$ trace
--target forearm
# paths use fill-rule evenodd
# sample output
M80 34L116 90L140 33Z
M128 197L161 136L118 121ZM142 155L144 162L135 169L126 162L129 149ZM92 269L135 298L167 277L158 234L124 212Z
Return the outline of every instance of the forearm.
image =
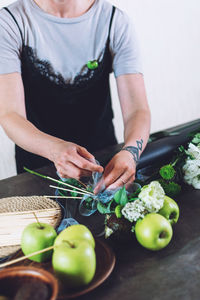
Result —
M95 193L97 193L104 187L114 190L123 185L127 186L135 180L136 166L140 156L146 145L148 140L150 129L150 112L147 100L143 77L141 74L125 74L117 77L117 81L118 93L121 106L124 125L124 140L125 144L122 151L119 151L106 166L103 177L95 189Z
M145 147L147 143L149 135L150 129L150 111L147 99L144 82L143 76L140 74L128 74L117 77L117 81L118 91L122 112L124 125L124 137L125 147L133 147L133 151L136 151L138 159Z
M11 112L1 117L0 121L1 125L8 136L12 141L20 147L27 151L44 157L52 161L52 155L51 150L54 144L60 140L57 138L44 133L36 128L34 125L22 116L15 112Z
M149 135L150 127L150 112L148 108L144 109L137 110L132 113L130 111L129 115L124 122L124 146L122 149L129 147L126 151L119 151L111 160L107 165L105 169L104 175L93 192L97 193L104 187L114 190L118 188L122 185L128 185L132 183L135 179L136 165L139 158L147 143Z
M81 177L90 177L92 172L102 172L103 168L95 163L95 157L84 148L72 142L63 140L42 132L26 119L26 113L24 95L24 91L22 79L20 73L11 73L13 74L0 75L0 124L10 139L14 141L14 143L25 150L46 158L53 162L57 170L62 177L79 179Z
M124 147L132 146L137 148L138 150L139 157L145 148L148 141L150 130L150 119L151 119L150 115L150 111L147 109L142 109L137 111L136 111L131 114L124 124Z

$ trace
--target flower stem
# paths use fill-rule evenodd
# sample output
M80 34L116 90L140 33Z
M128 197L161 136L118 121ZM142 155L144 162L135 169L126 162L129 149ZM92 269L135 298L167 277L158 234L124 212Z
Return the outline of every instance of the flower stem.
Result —
M171 166L174 167L179 159L179 156L172 164L171 162Z
M59 183L66 186L73 188L77 191L78 189L78 191L87 192L87 194L95 195L94 194L94 193L87 191L84 189L82 189L67 183L60 180L55 179L51 177L43 175L39 173L29 169L25 167L24 166L24 170L25 170L30 173L41 177L55 182L58 183Z
M33 174L41 177L47 179L47 176L43 175L39 173L29 169L25 167L24 166L24 170L30 173L31 174Z

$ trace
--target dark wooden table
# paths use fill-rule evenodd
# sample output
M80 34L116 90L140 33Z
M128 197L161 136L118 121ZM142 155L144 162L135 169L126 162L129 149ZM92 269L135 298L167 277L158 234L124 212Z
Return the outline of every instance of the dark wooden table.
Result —
M128 300L145 300L149 299L158 300L169 300L173 299L190 300L188 299L196 300L200 299L200 190L195 190L187 187L177 199L180 209L180 218L178 223L174 228L173 238L168 246L160 252L152 252L145 249L138 244L133 236L133 240L127 243L113 242L108 242L114 250L117 259L115 268L110 277L100 286L90 293L80 297L80 299L111 300L119 299ZM41 195L53 193L48 186L48 182L38 177L26 173L0 181L0 198L12 196ZM90 217L83 217L77 216L78 221L90 227L93 231L97 230L103 223L102 217L97 215ZM110 157L118 148L118 146L104 151L97 155L97 159L101 161L102 157L104 162L106 157ZM53 166L48 166L41 169L41 172L50 176L55 177L55 170Z

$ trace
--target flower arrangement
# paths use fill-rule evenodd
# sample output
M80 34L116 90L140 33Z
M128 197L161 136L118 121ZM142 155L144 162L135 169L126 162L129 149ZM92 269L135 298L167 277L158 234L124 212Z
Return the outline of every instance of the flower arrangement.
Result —
M164 190L165 194L170 197L176 197L181 191L181 186L185 183L191 185L196 189L200 189L200 133L190 135L192 136L191 140L186 148L182 145L175 151L174 156L171 161L164 165L160 167L152 177L150 176L145 182L150 182L153 178L159 182Z
M129 193L124 187L115 193L112 202L108 203L109 209L107 209L104 205L104 209L98 209L100 213L106 214L105 231L105 238L109 237L113 233L118 230L125 231L131 230L131 232L134 232L136 223L139 219L143 219L147 214L152 213L157 213L163 206L165 193L162 187L158 181L153 181L149 184L144 186L133 193ZM123 226L123 220L126 220L130 223L124 222L124 226ZM120 218L120 221L116 220Z
M186 183L193 186L196 189L200 189L200 133L199 133L195 135L191 142L190 142L187 150L185 150L185 154L187 155L184 166L183 167L183 178Z
M173 198L180 193L182 183L184 182L191 185L195 188L200 189L200 133L196 133L193 137L187 148L180 146L177 150L172 160L159 168L153 176L153 181L150 176L146 181L140 182L142 185L134 184L137 188L133 191L126 190L125 186L115 191L106 190L97 195L93 193L94 188L102 175L97 174L93 174L91 181L86 184L83 183L74 179L58 180L36 173L27 169L26 170L32 173L54 181L58 183L57 190L57 194L58 198L73 198L74 201L80 199L79 208L80 215L89 216L97 211L101 214L105 216L105 237L107 238L116 232L125 232L130 233L135 231L135 227L137 222L144 219L147 214L158 214L164 210L165 210L167 196ZM71 187L71 190L63 188L63 184Z

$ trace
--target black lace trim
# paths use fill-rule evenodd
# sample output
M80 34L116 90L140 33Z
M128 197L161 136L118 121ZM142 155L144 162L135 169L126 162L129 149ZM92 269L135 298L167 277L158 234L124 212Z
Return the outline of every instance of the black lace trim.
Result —
M101 77L99 77L104 71L110 69L106 72L111 72L111 59L109 59L107 55L109 51L108 42L101 54L100 54L98 62L98 68L94 69L95 70L88 69L86 65L82 67L81 71L77 74L73 80L71 79L65 80L61 73L55 71L51 63L47 60L43 60L39 59L35 50L29 46L23 46L22 53L22 71L26 77L26 67L31 68L32 76L38 76L38 74L44 78L48 79L52 83L53 83L57 86L67 89L71 90L86 86L89 82L98 80ZM36 72L33 71L36 70Z

